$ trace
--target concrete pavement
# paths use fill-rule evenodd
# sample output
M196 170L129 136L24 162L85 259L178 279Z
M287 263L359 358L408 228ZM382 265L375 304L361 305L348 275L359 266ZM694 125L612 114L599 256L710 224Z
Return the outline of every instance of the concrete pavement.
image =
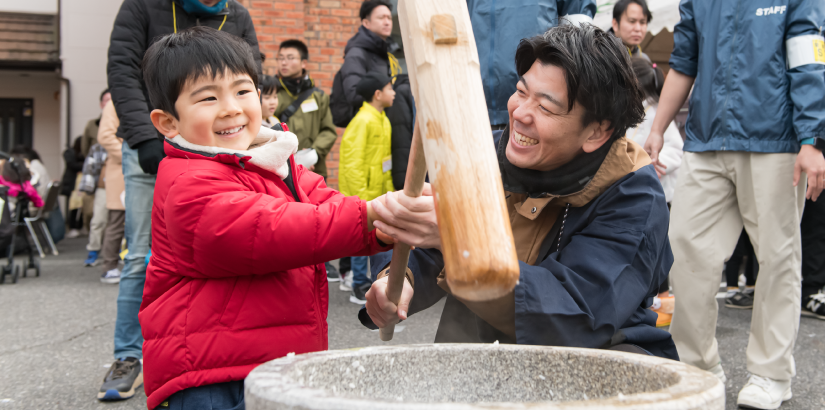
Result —
M142 388L134 398L123 402L101 403L95 397L107 369L111 365L117 286L100 284L98 268L83 268L86 238L61 241L59 257L49 256L42 261L43 270L40 278L23 278L15 285L0 285L0 409L145 409L145 397ZM781 409L825 409L825 321L803 318L795 353L798 373L793 386L794 398ZM745 355L751 311L721 308L717 335L725 369L728 375L728 409L735 409L736 394L746 382ZM330 283L329 342L331 350L381 344L377 333L363 328L357 321L356 314L360 307L348 302L348 293L337 290L337 283ZM404 329L396 334L391 344L432 343L443 302L429 310L414 316L403 324Z

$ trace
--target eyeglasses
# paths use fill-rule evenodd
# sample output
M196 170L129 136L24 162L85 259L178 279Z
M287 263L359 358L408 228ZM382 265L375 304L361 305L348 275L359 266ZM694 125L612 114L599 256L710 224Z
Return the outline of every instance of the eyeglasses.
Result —
M276 60L277 62L281 63L285 61L287 61L291 62L299 59L300 58L293 55L288 55L290 56L281 57L277 57Z

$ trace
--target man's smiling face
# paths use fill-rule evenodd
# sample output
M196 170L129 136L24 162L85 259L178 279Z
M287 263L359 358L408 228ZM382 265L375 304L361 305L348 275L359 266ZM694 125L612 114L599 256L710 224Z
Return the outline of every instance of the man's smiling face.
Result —
M261 126L261 106L256 88L248 74L235 74L228 71L213 78L208 74L186 83L175 103L178 116L176 120L169 114L171 124L170 132L179 134L190 143L205 146L212 146L240 150L246 150L255 138ZM176 135L165 135L172 139Z
M599 148L605 141L601 125L595 122L586 126L581 125L584 109L577 101L569 111L568 94L565 73L560 67L543 64L537 60L527 72L520 78L516 91L508 102L510 139L506 149L507 159L514 165L520 168L544 171L553 170L569 162L583 152L591 152Z

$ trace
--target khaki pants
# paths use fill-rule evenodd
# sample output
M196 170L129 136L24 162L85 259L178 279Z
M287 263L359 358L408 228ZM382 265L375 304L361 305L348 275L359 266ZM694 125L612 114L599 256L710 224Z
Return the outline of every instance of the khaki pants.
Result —
M87 247L87 251L101 251L101 245L108 218L108 211L106 207L106 193L104 188L97 188L94 195L87 195L84 197L93 199L93 210L89 214L91 215L89 227L89 240ZM85 203L84 205L84 217L86 216Z
M715 334L718 310L716 298L725 260L733 252L743 225L751 239L760 267L755 290L755 297L747 355L747 367L750 373L777 380L790 380L796 373L792 354L799 326L801 299L801 254L800 221L805 199L806 177L795 188L792 184L796 153L764 154L741 152L717 152L695 153L686 152L680 170L672 210L669 236L675 259L670 276L676 299L675 310L670 330L682 361L707 371L720 362Z

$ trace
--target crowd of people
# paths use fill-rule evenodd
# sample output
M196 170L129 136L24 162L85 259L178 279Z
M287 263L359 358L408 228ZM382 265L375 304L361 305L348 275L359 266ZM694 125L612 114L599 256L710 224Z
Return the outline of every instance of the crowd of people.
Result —
M252 19L240 2L222 0L174 0L167 19L167 0L124 0L114 24L107 68L109 89L100 94L101 117L91 120L63 155L67 167L60 182L66 213L51 212L49 228L55 240L88 235L86 266L100 266L101 282L119 285L112 364L96 397L101 400L129 399L144 382L149 408L243 407L243 379L256 365L287 354L327 350L327 285L334 283L362 308L357 320L372 330L402 320L447 298L435 343L513 343L609 349L681 360L726 380L715 337L720 277L726 279L725 307L754 310L746 361L751 377L738 396L739 406L773 410L790 398L795 366L792 355L801 315L825 320L825 205L819 197L825 185L825 61L797 50L822 43L825 6L810 0L794 0L770 13L740 10L725 2L682 1L667 72L641 49L652 14L645 0L619 0L613 7L612 28L605 32L589 24L597 11L594 0L542 1L544 13L537 16L530 7L496 7L493 1L467 2L478 50L484 94L520 265L520 283L505 297L483 303L454 296L446 282L431 186L417 199L402 194L416 115L409 79L394 53L392 5L384 0L365 0L360 7L361 26L348 43L330 94L318 87L307 69L311 51L301 39L284 40L275 54L277 75L264 75ZM0 183L31 198L33 207L42 207L51 178L34 150L21 145L3 165ZM387 275L393 242L414 245L400 304L386 300ZM341 127L337 191L327 187L327 159L339 137ZM673 119L687 100L690 114L681 131ZM738 37L722 27L734 27L749 35Z

